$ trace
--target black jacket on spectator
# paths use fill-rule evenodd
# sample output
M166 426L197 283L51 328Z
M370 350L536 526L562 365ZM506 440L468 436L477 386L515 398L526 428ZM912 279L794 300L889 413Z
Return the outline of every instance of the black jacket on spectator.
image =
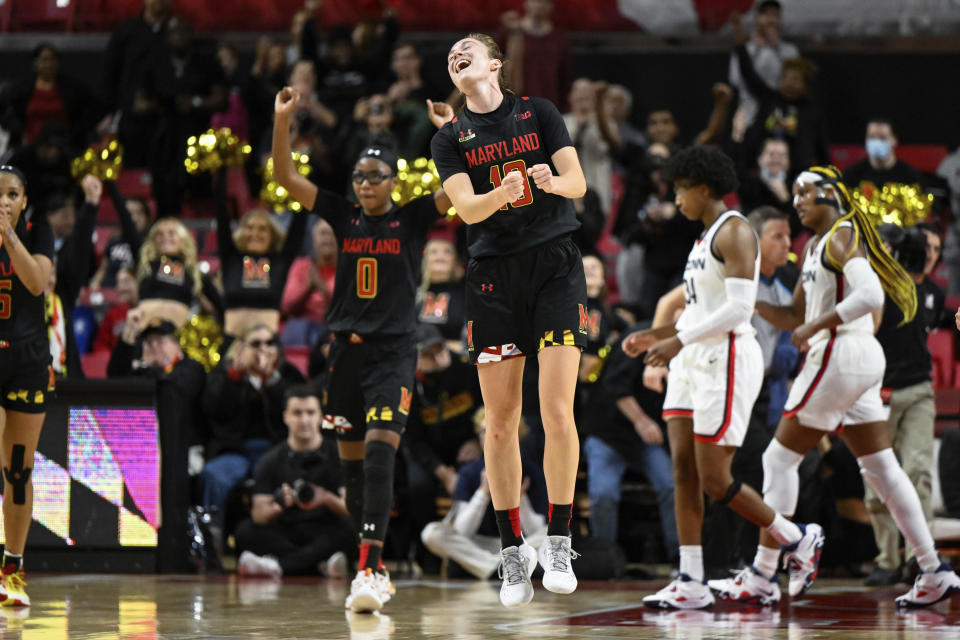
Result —
M585 414L586 420L582 427L582 437L592 435L612 447L627 459L640 459L644 444L631 423L617 407L617 399L633 396L645 413L662 427L666 426L661 417L664 395L644 387L642 377L645 367L642 357L631 358L624 353L619 339L611 348L600 378L594 386ZM626 331L644 328L648 325L638 325Z
M793 206L792 195L782 202L777 196L767 185L756 171L752 171L742 179L738 194L740 202L740 210L745 216L760 206L772 206L787 215L791 230L791 236L795 236L802 230L802 226ZM789 181L787 185L788 191L790 187Z
M786 140L790 148L790 170L795 174L808 167L826 163L829 159L829 146L826 119L818 104L808 95L796 101L788 101L775 89L771 89L757 73L744 44L735 49L742 76L751 93L757 98L758 106L757 117L746 133L744 142L746 157L754 159L759 156L765 139L772 137ZM780 123L775 122L775 118L779 113Z
M177 401L167 408L178 412L178 419L175 423L169 422L167 426L176 424L188 444L203 444L205 440L205 428L200 403L207 375L202 365L188 357L183 357L166 369L139 365L142 349L140 342L133 344L126 343L121 338L112 352L107 367L107 375L112 378L134 376L157 380L158 384L169 388Z
M931 380L931 355L927 346L927 338L929 331L939 326L944 308L944 292L927 277L917 285L917 314L912 321L902 326L903 315L899 308L886 296L882 321L877 333L877 338L883 348L886 359L886 369L883 381L884 388L901 389L912 385Z
M890 169L876 169L870 164L869 159L864 159L847 168L844 172L844 183L851 191L859 187L864 183L870 183L875 188L881 188L886 184L893 183L910 185L923 183L921 175L916 169L904 162L898 159Z
M20 169L27 179L26 192L29 204L36 210L42 208L47 197L56 192L67 193L72 192L76 185L70 170L70 150L61 146L66 144L66 138L60 138L58 133L51 141L52 146L56 146L59 152L49 161L45 160L39 150L44 133L42 132L36 143L16 148L7 163Z
M278 442L287 436L282 417L284 392L290 385L305 382L301 373L291 364L281 361L273 375L261 389L255 388L248 378L237 373L228 366L221 366L207 374L206 386L202 399L202 408L209 430L209 440L206 444L205 457L209 461L221 453L242 451L241 444L246 439L263 438Z
M336 438L324 438L320 447L311 451L293 451L285 440L264 453L257 463L254 475L254 494L263 494L272 495L286 483L292 487L298 479L321 487L337 495L344 485L341 474L339 453ZM307 511L297 508L287 508L274 523L286 526L292 526L305 521L340 519L340 517L325 506ZM343 518L345 527L350 528L349 522Z
M472 419L474 412L482 403L476 368L465 359L452 355L452 365L445 370L430 374L418 374L415 383L414 399L408 419L404 441L416 461L431 473L440 465L456 466L458 450L463 443L475 437Z
M145 74L165 40L166 22L153 28L141 15L120 23L111 35L107 46L103 69L102 94L104 103L108 111L121 110L122 116L119 126L119 138L124 147L124 164L128 167L143 167L147 164L151 137L156 132L157 114L135 114L133 110L135 93L144 88Z
M461 340L465 328L466 300L465 284L463 280L430 284L418 305L418 322L433 325L438 329L445 340Z

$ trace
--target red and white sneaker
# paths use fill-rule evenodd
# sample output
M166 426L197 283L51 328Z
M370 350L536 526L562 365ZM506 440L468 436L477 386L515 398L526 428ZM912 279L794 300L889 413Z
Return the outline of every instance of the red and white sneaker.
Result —
M358 572L351 584L350 594L347 596L346 607L357 613L370 613L379 611L384 604L383 589L379 575L371 569L368 568Z
M30 607L30 599L26 592L25 572L21 569L13 573L4 573L2 580L2 588L6 595L2 602L2 606L7 607Z
M764 576L751 565L745 568L733 577L724 579L710 580L706 583L716 597L723 600L734 601L762 606L769 606L776 605L780 599L780 590L775 577L771 579Z
M808 590L817 576L820 559L825 538L822 527L817 524L811 523L806 525L798 524L804 536L797 543L783 548L783 566L789 570L789 581L788 592L791 597L797 597Z
M911 590L905 594L896 598L895 602L898 607L921 607L928 606L945 599L956 593L960 592L960 578L947 563L942 563L935 572L921 572L917 577Z
M714 596L706 584L693 579L685 573L681 573L678 578L656 593L644 597L642 601L645 606L656 609L702 609L710 607L714 604Z

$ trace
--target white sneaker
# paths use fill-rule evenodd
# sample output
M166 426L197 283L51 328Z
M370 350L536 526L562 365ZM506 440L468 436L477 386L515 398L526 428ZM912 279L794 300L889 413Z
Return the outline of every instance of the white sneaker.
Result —
M369 568L358 572L351 584L350 593L347 597L347 607L353 611L359 613L375 612L380 610L384 603L381 584L377 574Z
M707 585L719 599L765 606L771 606L777 604L780 598L780 591L776 578L767 578L761 574L752 565L743 569L736 575L730 578L713 580L708 580Z
M508 547L501 550L501 561L498 576L503 579L499 597L502 605L506 607L513 607L529 603L532 599L534 591L530 578L537 563L537 551L525 543L519 547L515 546Z
M812 523L805 525L798 525L803 533L802 539L789 547L783 547L783 567L789 569L789 581L788 592L791 597L797 597L808 590L817 576L822 549L825 539L821 525Z
M645 606L656 609L702 609L710 607L714 604L714 596L706 584L692 579L686 573L681 573L678 578L656 593L644 597L642 601Z
M388 570L384 568L383 570L374 572L381 590L382 600L384 604L389 601L396 592L396 587L392 582Z
M348 564L346 554L341 551L337 551L326 560L320 563L319 568L320 572L324 577L336 579L341 579L347 577Z
M542 582L544 587L549 591L560 594L569 594L576 590L578 582L571 565L571 560L578 558L580 554L571 549L571 536L548 536L538 551L538 560L544 571Z
M278 562L275 558L268 556L259 556L249 551L243 551L238 560L238 574L242 576L266 576L279 578L283 575L283 571Z
M898 607L922 607L930 605L945 599L954 593L960 592L960 578L947 563L942 563L935 572L922 572L918 574L914 584L909 592L896 598L895 602Z

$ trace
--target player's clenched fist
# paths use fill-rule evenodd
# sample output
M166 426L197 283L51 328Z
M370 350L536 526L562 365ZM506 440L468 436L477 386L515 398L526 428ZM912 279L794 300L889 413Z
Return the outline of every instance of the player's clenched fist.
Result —
M509 171L503 179L500 187L505 194L509 203L512 203L519 199L523 196L525 188L525 184L526 179L519 170Z
M288 116L293 112L299 101L299 93L294 89L290 87L285 87L277 93L275 101L275 114L283 116Z
M553 192L553 182L554 176L550 167L548 164L541 163L530 167L527 171L528 175L533 179L536 186L547 193Z

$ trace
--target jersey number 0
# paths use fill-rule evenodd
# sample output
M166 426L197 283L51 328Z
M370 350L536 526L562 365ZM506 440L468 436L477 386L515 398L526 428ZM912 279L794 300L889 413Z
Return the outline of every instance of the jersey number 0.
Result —
M524 179L523 193L521 197L512 203L503 205L499 210L508 210L509 206L515 208L530 205L533 201L533 196L526 170L525 160L520 159L508 162L503 165L503 176L507 175L510 171L516 170L520 172ZM501 184L502 179L500 166L493 164L490 168L490 180L494 188L498 188Z
M364 257L357 260L357 271L356 275L357 289L357 297L361 299L371 299L376 297L378 292L378 264L376 258Z

